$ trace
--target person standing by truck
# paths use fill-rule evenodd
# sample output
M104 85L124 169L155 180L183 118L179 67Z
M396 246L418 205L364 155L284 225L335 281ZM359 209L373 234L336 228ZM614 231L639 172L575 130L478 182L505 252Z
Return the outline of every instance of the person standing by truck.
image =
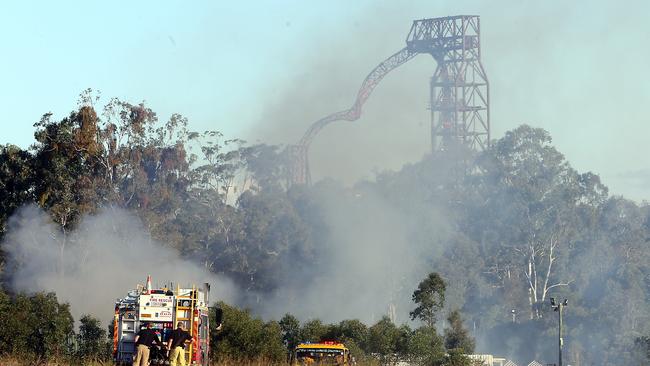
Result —
M146 323L142 329L138 333L135 338L136 349L137 353L132 366L149 366L149 361L150 349L155 342L158 347L164 348L164 345L158 337L154 330L152 328L151 323Z
M170 358L170 366L176 366L177 360L178 360L181 366L185 366L185 354L184 349L186 342L192 341L192 337L189 333L184 330L183 322L177 322L177 328L172 332L168 341L168 353L171 352Z

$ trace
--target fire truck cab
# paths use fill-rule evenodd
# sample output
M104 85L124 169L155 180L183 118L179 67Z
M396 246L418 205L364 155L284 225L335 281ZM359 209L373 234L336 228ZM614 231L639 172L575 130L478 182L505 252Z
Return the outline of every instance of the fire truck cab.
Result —
M145 323L150 323L165 345L177 323L183 323L185 330L193 336L190 344L185 346L185 355L186 364L207 366L209 359L209 295L210 285L206 283L200 287L194 286L182 288L178 286L174 289L166 287L153 289L151 285L150 275L145 286L139 285L125 297L116 301L113 328L113 357L116 364L121 365L131 364L135 355L135 336ZM166 365L166 350L152 350L151 357L151 365Z

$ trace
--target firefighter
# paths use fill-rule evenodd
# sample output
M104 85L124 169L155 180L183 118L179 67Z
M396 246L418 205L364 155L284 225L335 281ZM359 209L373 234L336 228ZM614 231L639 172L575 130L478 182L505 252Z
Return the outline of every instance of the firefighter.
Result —
M136 356L133 363L133 366L148 366L149 362L150 349L155 342L158 347L164 348L164 345L158 337L154 330L152 329L152 325L148 321L142 328L138 333L135 338L135 343L137 347L136 352Z
M184 330L183 322L177 322L177 328L172 332L168 341L168 355L170 360L170 366L176 366L178 360L181 366L185 366L185 355L184 348L186 343L192 341L192 337L189 333ZM170 351L172 355L169 355Z

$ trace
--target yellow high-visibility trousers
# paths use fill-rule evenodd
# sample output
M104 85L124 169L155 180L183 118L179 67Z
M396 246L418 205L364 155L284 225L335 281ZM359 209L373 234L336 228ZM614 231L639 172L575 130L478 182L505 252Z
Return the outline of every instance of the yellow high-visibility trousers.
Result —
M147 346L140 344L137 348L137 353L135 359L133 363L133 366L148 366L149 360L150 350Z
M180 366L186 366L185 353L183 347L177 346L171 350L170 359L170 366L176 366L177 364L177 359Z

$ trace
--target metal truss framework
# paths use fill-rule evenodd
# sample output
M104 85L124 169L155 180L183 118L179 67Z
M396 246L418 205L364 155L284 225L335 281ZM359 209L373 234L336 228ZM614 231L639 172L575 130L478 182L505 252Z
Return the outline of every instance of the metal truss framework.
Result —
M488 148L490 142L489 87L487 76L481 62L480 37L480 24L478 16L461 15L449 17L415 20L412 25L406 40L407 46L389 57L372 70L362 83L354 103L350 108L330 114L313 123L297 145L289 146L287 150L290 164L289 179L291 184L310 184L310 175L308 161L308 151L313 138L328 124L340 120L355 121L361 116L362 108L374 89L389 72L421 53L429 54L437 61L437 67L430 82L431 138L431 152L451 150L459 147L477 150Z
M308 145L302 144L296 145L289 145L286 150L288 159L287 158L288 166L288 185L302 184L311 185L311 175L309 170L308 153Z
M433 152L447 150L459 145L475 150L487 149L490 141L489 86L487 76L481 61L480 34L480 20L478 16L462 16L415 20L407 37L407 45L412 52L431 54L438 64L430 83L431 137L431 147Z
M309 184L311 180L308 163L308 149L313 139L324 127L333 122L342 120L351 121L355 121L361 116L362 108L374 89L379 83L389 72L413 58L416 54L405 47L382 62L371 71L364 80L358 92L357 96L353 105L348 109L332 113L314 122L302 137L299 143L288 147L288 151L290 164L290 180L291 184Z
M413 58L417 54L405 47L382 62L371 71L364 80L358 92L355 102L349 109L333 113L313 123L298 143L303 146L308 146L319 131L327 125L335 121L343 120L354 121L360 118L363 106L371 94L374 89L379 83L389 72Z

